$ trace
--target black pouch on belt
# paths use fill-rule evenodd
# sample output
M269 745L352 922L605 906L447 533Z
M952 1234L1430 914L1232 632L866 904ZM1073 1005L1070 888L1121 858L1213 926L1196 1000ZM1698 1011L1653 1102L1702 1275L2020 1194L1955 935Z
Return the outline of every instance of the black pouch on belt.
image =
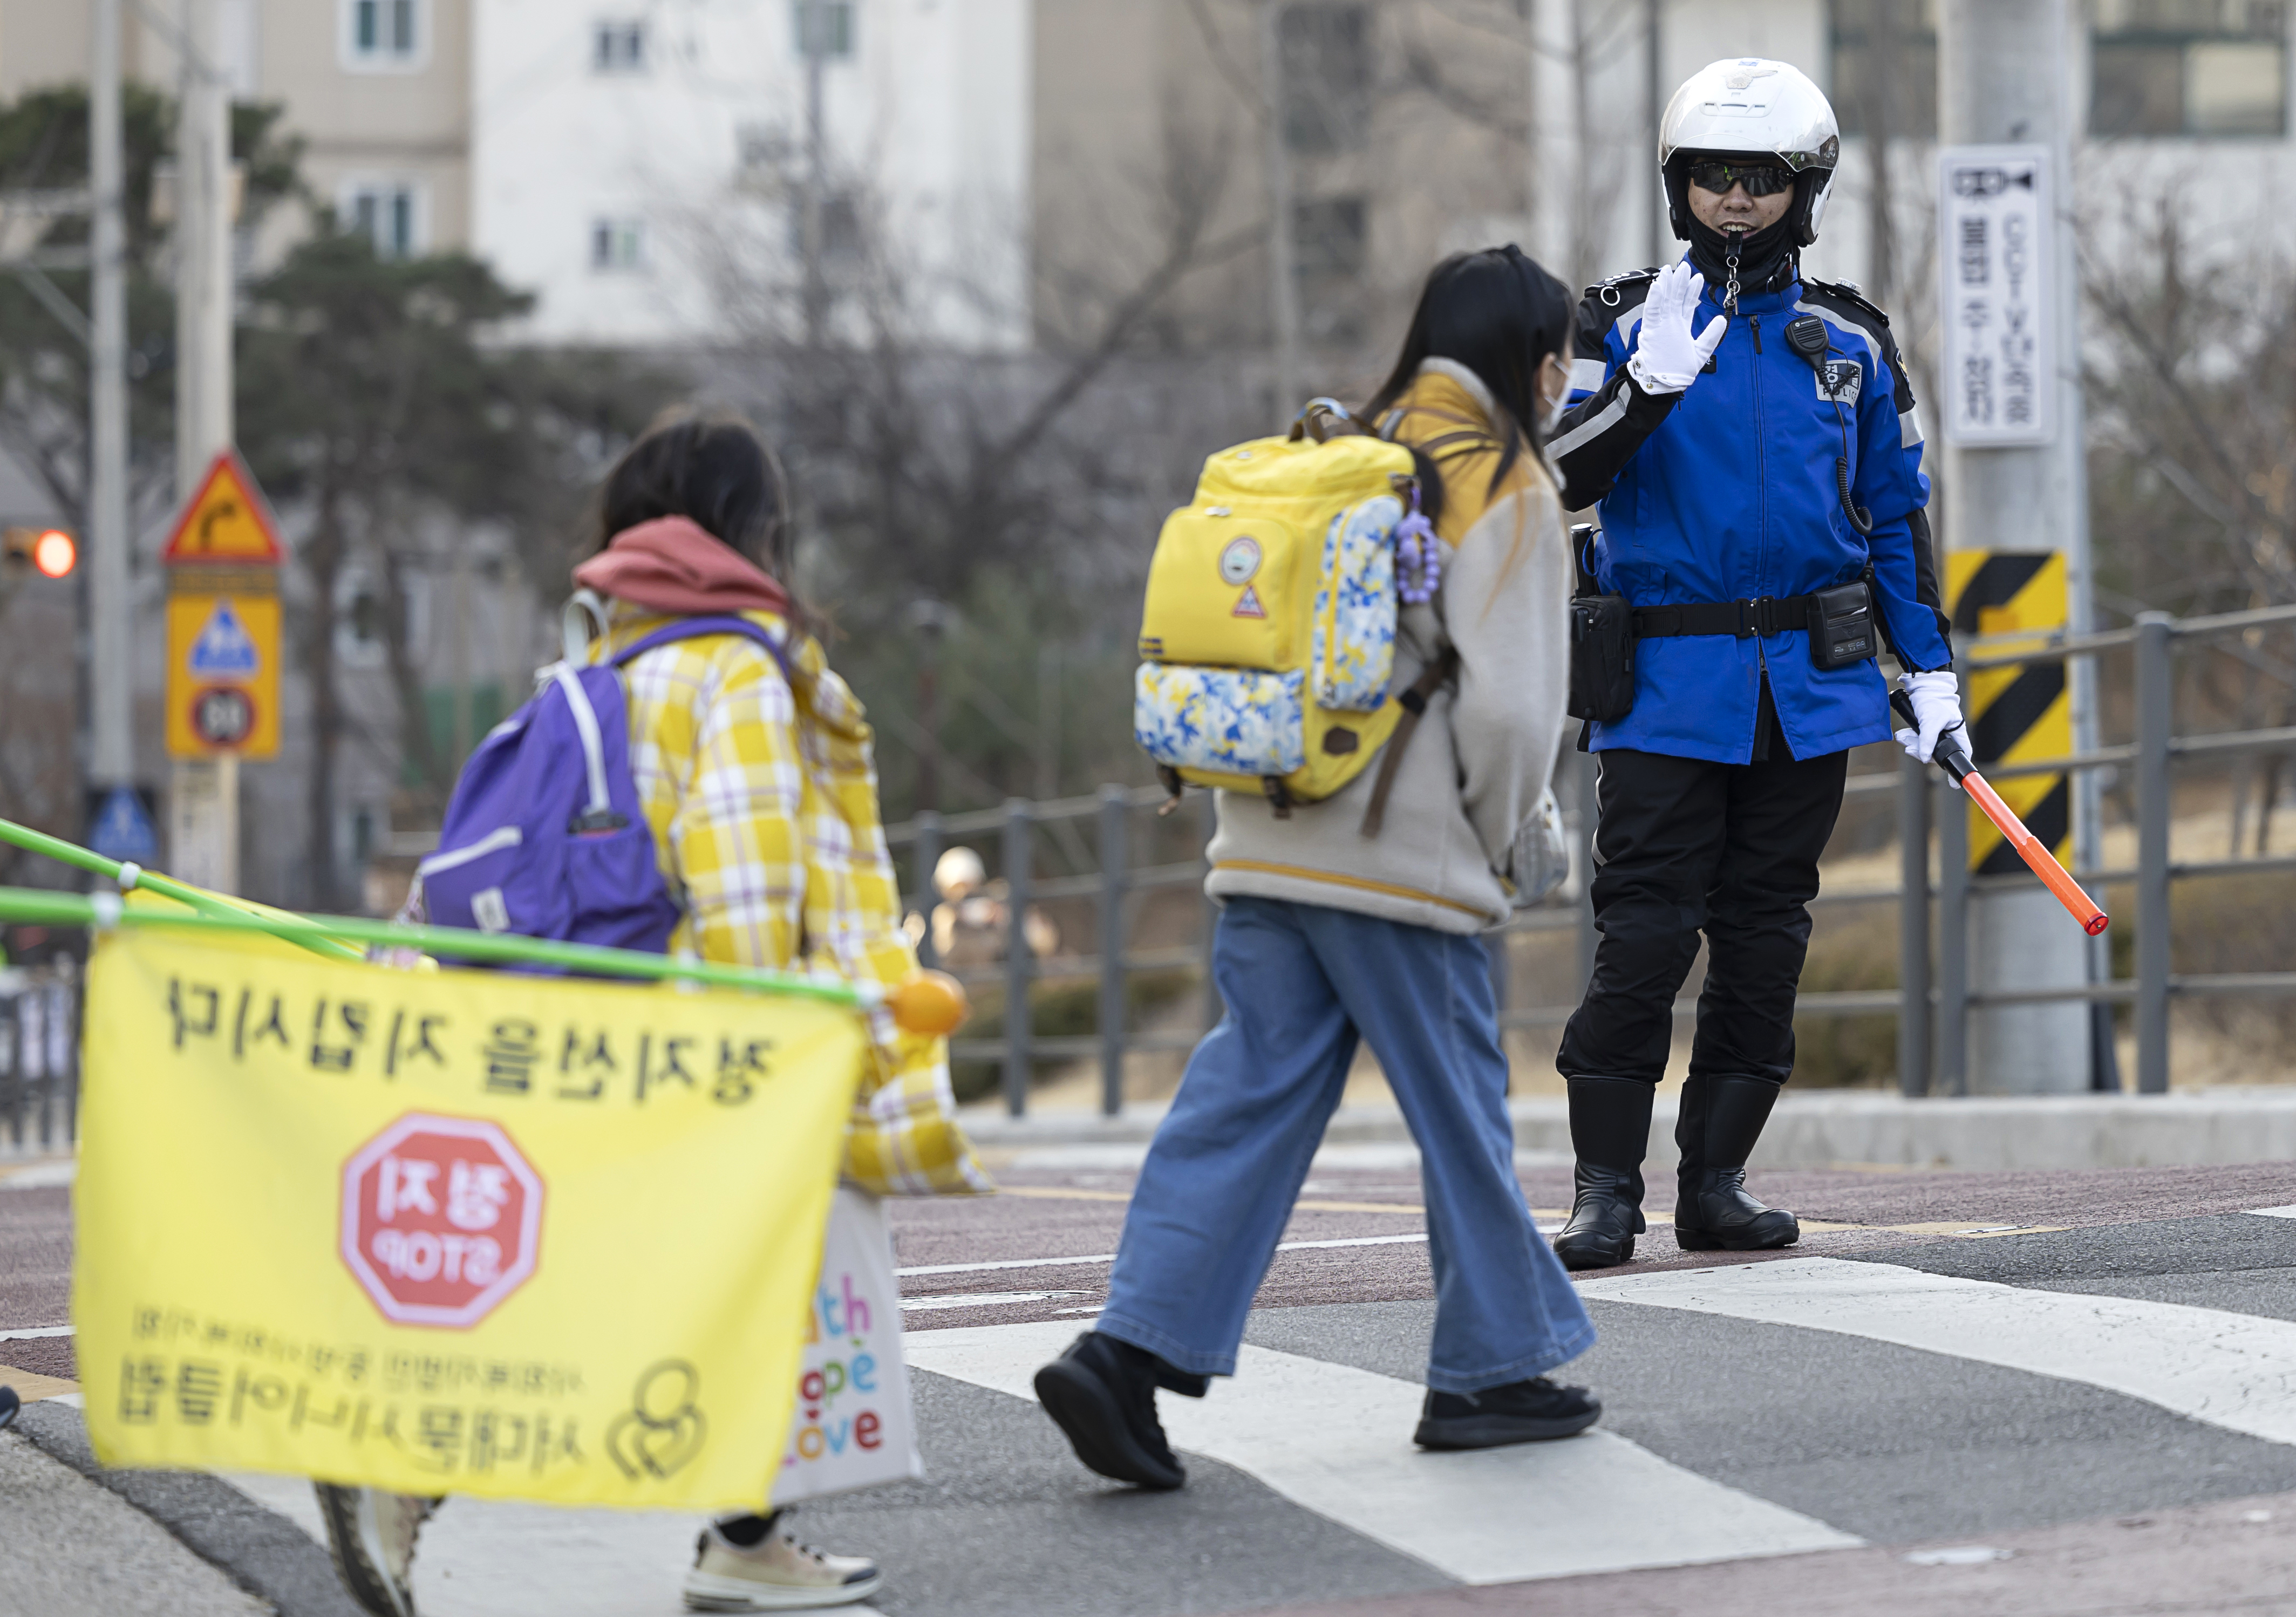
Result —
M1601 593L1588 560L1595 528L1584 524L1573 527L1570 535L1578 583L1570 605L1569 715L1583 720L1613 722L1626 717L1633 706L1636 692L1633 662L1635 637L1631 610L1624 595Z
M1836 669L1876 658L1880 647L1871 588L1863 578L1810 595L1807 636L1813 661L1819 669Z

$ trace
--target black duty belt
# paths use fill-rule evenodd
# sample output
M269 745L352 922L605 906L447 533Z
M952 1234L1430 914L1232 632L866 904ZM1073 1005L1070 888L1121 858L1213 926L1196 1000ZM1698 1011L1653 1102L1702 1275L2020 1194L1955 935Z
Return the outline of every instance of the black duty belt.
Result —
M1815 612L1813 596L1808 595L1787 597L1764 597L1726 603L1694 603L1637 608L1631 614L1636 638L1667 637L1687 636L1766 636L1808 627Z

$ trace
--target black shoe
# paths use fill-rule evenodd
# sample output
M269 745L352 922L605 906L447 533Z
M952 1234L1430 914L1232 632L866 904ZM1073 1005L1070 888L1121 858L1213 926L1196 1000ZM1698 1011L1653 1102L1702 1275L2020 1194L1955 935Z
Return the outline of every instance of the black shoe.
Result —
M1641 1208L1644 1187L1640 1168L1647 1145L1654 1086L1638 1080L1572 1076L1567 1081L1572 1142L1576 1156L1574 1206L1570 1217L1554 1240L1554 1251L1568 1269L1579 1270L1610 1267L1628 1261L1634 1254L1636 1235L1647 1228Z
M1693 1076L1685 1079L1677 1134L1681 1151L1676 1222L1677 1244L1684 1251L1752 1251L1782 1248L1798 1243L1800 1228L1792 1212L1764 1205L1744 1190L1745 1166L1781 1087L1763 1078Z
M1470 1394L1428 1391L1414 1441L1423 1448L1441 1450L1468 1450L1568 1437L1586 1430L1599 1419L1603 1405L1584 1387L1562 1386L1543 1376Z
M1099 1474L1151 1490L1168 1490L1182 1487L1185 1472L1169 1447L1154 1408L1160 1370L1170 1370L1155 1354L1095 1331L1080 1335L1062 1357L1038 1370L1033 1383L1040 1403L1069 1439L1080 1462ZM1208 1379L1170 1371L1171 1378L1202 1385Z

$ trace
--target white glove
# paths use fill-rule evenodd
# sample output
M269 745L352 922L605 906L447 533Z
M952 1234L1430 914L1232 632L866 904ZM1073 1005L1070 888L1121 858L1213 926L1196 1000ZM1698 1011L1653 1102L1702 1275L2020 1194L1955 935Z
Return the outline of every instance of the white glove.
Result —
M1900 686L1913 705L1918 727L1895 731L1895 737L1907 754L1925 763L1931 761L1939 741L1946 733L1964 726L1955 673L1947 670L1907 674L1901 678Z
M1726 332L1727 319L1717 315L1702 332L1693 335L1693 324L1705 284L1702 277L1685 260L1665 267L1654 280L1645 299L1635 350L1628 366L1631 375L1646 394L1669 394L1685 391L1710 360Z

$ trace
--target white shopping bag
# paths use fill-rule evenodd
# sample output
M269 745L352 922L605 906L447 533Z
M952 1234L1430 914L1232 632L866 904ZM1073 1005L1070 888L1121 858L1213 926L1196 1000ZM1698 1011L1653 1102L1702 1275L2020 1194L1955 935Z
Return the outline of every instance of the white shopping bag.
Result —
M899 1300L889 1228L878 1199L842 1186L835 1193L803 1357L789 1445L770 1496L775 1506L921 1476L923 1470L901 1349Z

